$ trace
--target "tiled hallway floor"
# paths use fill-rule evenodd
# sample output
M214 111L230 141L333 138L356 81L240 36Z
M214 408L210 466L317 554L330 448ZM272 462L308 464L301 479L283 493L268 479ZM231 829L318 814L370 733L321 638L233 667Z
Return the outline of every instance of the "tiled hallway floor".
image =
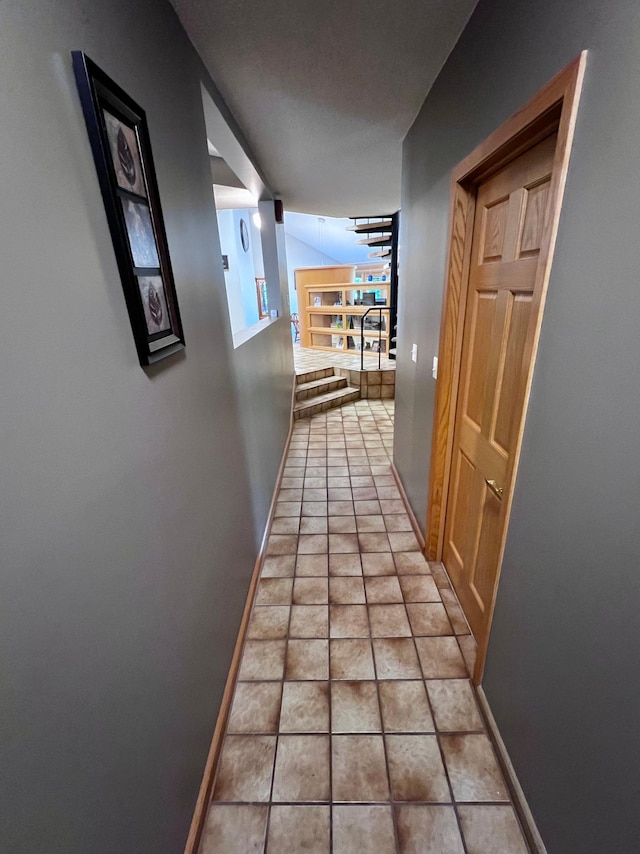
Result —
M394 402L364 400L295 424L220 761L200 852L208 854L527 854L525 845L468 679L474 644L442 568L424 561L390 469Z

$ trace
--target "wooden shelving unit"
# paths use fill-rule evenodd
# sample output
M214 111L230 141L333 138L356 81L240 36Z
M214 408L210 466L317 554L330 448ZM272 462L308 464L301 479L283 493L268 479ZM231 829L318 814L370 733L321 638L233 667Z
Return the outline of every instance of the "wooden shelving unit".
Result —
M378 303L389 304L390 296L389 272L382 263L374 264L303 268L295 269L295 275L300 321L300 346L326 351L359 353L361 344L360 324L362 315ZM379 351L386 355L389 348L389 310L382 310L382 328L380 329L380 312L371 312L365 320L365 354L377 355Z

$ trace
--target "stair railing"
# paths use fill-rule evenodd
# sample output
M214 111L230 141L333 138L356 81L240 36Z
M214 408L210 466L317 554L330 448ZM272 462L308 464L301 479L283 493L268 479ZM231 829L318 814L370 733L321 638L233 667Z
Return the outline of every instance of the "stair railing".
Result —
M379 311L378 342L378 371L381 367L381 358L382 352L381 348L382 336L382 311L389 310L390 306L386 305L381 306L372 306L361 316L360 323L360 342L361 364L361 370L364 370L364 353L365 349L364 345L365 341L364 334L364 321L371 311Z

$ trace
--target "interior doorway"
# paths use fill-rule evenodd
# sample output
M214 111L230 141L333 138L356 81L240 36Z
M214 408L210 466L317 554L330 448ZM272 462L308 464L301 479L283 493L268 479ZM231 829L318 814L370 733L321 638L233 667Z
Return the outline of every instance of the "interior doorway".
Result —
M453 172L448 265L440 339L426 537L426 557L444 562L479 648L474 681L481 682L502 560L532 376L586 57L585 51L474 151Z

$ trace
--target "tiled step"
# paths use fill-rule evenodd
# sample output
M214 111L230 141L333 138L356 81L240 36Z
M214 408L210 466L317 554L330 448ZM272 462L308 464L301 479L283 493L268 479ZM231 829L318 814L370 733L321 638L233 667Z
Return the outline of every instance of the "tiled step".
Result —
M298 383L296 389L296 401L309 400L332 391L344 388L347 384L346 378L342 376L331 375L326 377L302 384Z
M296 374L296 384L299 386L315 380L334 375L334 366L329 366L327 367Z
M293 412L295 420L312 416L320 412L328 410L356 400L360 399L360 390L349 386L307 399L296 403Z

